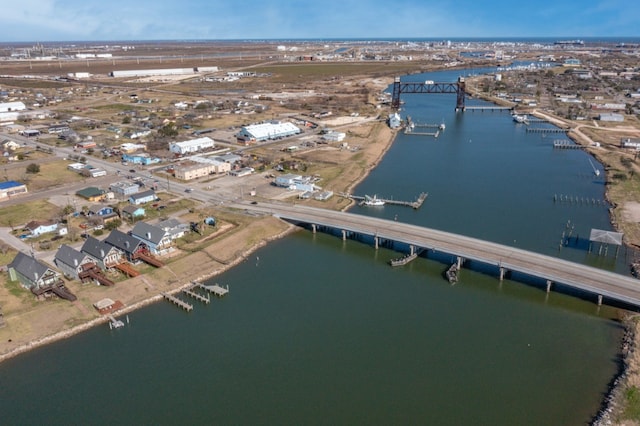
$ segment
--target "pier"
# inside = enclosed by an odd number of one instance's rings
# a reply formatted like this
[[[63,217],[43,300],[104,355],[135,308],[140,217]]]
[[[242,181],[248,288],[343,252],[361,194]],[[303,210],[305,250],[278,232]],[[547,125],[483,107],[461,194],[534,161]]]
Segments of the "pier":
[[[183,293],[189,296],[206,304],[210,304],[210,297],[206,297],[200,294],[194,292],[189,289],[185,289],[184,288]]]
[[[553,147],[556,149],[583,149],[585,148],[581,145],[565,140],[555,140],[553,143]]]
[[[226,288],[221,286],[217,283],[213,285],[206,285],[199,283],[194,283],[194,285],[207,291],[210,293],[212,293],[218,297],[222,297],[229,293],[229,287],[227,284]]]
[[[186,311],[189,312],[193,310],[193,305],[190,304],[182,300],[167,293],[162,293],[163,297],[167,300],[171,302],[180,307]]]
[[[384,204],[404,206],[410,207],[414,209],[419,209],[422,205],[428,196],[428,193],[424,192],[419,195],[415,201],[405,201],[397,200],[382,198],[377,197],[377,200],[384,202]],[[344,193],[338,194],[344,198],[351,199],[362,203],[366,200],[366,196],[361,196]]]
[[[526,130],[527,132],[542,133],[565,133],[569,131],[571,129],[551,128],[530,127],[527,127]]]

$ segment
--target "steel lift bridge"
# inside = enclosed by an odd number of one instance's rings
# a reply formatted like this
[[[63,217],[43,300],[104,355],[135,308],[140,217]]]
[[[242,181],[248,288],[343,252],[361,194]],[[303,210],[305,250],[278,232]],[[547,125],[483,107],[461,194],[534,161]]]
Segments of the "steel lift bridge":
[[[400,108],[400,95],[404,93],[414,94],[417,93],[456,93],[456,111],[465,111],[465,84],[464,77],[459,77],[457,82],[453,83],[447,83],[435,82],[428,80],[422,83],[418,82],[401,82],[399,77],[395,77],[393,85],[392,106],[396,110]]]

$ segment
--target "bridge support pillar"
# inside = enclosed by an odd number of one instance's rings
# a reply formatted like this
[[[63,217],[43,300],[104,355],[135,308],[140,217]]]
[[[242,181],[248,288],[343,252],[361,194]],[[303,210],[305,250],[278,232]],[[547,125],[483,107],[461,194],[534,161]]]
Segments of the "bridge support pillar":
[[[501,267],[500,266],[499,273],[499,278],[501,282],[504,278],[507,270],[505,268]]]
[[[415,247],[412,245],[409,246],[410,250],[410,254],[413,255],[415,252]]]
[[[462,257],[458,256],[456,260],[456,264],[458,269],[460,269],[462,265],[463,259]]]
[[[342,240],[345,241],[346,241],[346,231],[344,230],[340,231],[342,232]]]
[[[314,224],[311,225],[312,229],[312,233],[315,234],[316,232],[316,225]]]
[[[551,280],[547,280],[546,283],[546,293],[548,294],[550,292],[551,288],[552,282]]]
[[[374,241],[375,249],[378,250],[379,248],[379,240],[377,236],[374,236]]]
[[[598,306],[601,306],[603,301],[603,297],[602,295],[598,295]]]

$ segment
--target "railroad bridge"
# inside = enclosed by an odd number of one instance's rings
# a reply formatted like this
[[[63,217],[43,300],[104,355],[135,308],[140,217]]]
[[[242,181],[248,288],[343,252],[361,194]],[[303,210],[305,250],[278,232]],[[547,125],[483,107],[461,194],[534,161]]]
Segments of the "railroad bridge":
[[[377,248],[380,241],[392,241],[406,244],[427,254],[431,251],[455,256],[462,260],[469,260],[494,266],[501,279],[509,272],[517,272],[526,276],[546,280],[547,293],[554,284],[563,285],[581,292],[597,296],[598,305],[606,298],[640,309],[640,281],[635,278],[518,248],[438,230],[400,222],[350,213],[296,205],[262,203],[258,205],[241,205],[244,209],[259,210],[296,224],[308,226],[314,231],[320,227],[331,228],[342,232],[342,236],[345,240],[350,233],[371,236]]]
[[[400,95],[404,93],[456,93],[456,111],[465,111],[465,81],[463,77],[459,77],[457,82],[453,83],[434,82],[429,80],[425,82],[401,82],[399,77],[395,77],[393,85],[392,102],[392,107],[396,109],[400,109]]]

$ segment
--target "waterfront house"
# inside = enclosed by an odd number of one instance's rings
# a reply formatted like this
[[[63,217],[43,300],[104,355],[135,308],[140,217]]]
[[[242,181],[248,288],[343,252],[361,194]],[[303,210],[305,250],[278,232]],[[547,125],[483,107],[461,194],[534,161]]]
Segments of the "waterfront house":
[[[62,244],[56,253],[54,259],[54,263],[59,270],[67,277],[73,279],[79,279],[79,273],[83,271],[83,265],[88,264],[93,264],[92,259],[84,253],[73,248],[65,244]]]
[[[112,245],[106,243],[91,236],[88,236],[83,245],[80,251],[90,257],[102,270],[106,270],[112,268],[121,262],[124,255],[122,251]]]
[[[170,218],[166,220],[159,222],[156,226],[169,234],[169,238],[173,241],[177,239],[182,237],[189,232],[189,226],[186,224],[181,222],[174,218]]]
[[[58,223],[51,221],[32,221],[26,224],[24,230],[29,231],[31,235],[35,237],[47,233],[55,232],[58,228]]]
[[[146,190],[148,191],[144,191],[134,194],[129,197],[129,203],[134,205],[138,205],[150,202],[155,201],[157,197],[156,196],[155,191],[151,190]]]
[[[164,253],[169,250],[172,245],[172,241],[171,236],[168,232],[161,228],[144,222],[138,222],[131,231],[130,235],[136,238],[145,244],[150,252],[157,255]]]
[[[113,229],[104,241],[107,244],[117,249],[122,252],[127,261],[132,262],[138,259],[138,254],[147,252],[147,248],[146,244],[137,238],[121,231],[117,229]]]
[[[41,261],[19,251],[16,256],[8,266],[9,277],[11,281],[19,281],[24,288],[35,290],[56,284],[60,280],[59,273]]]

